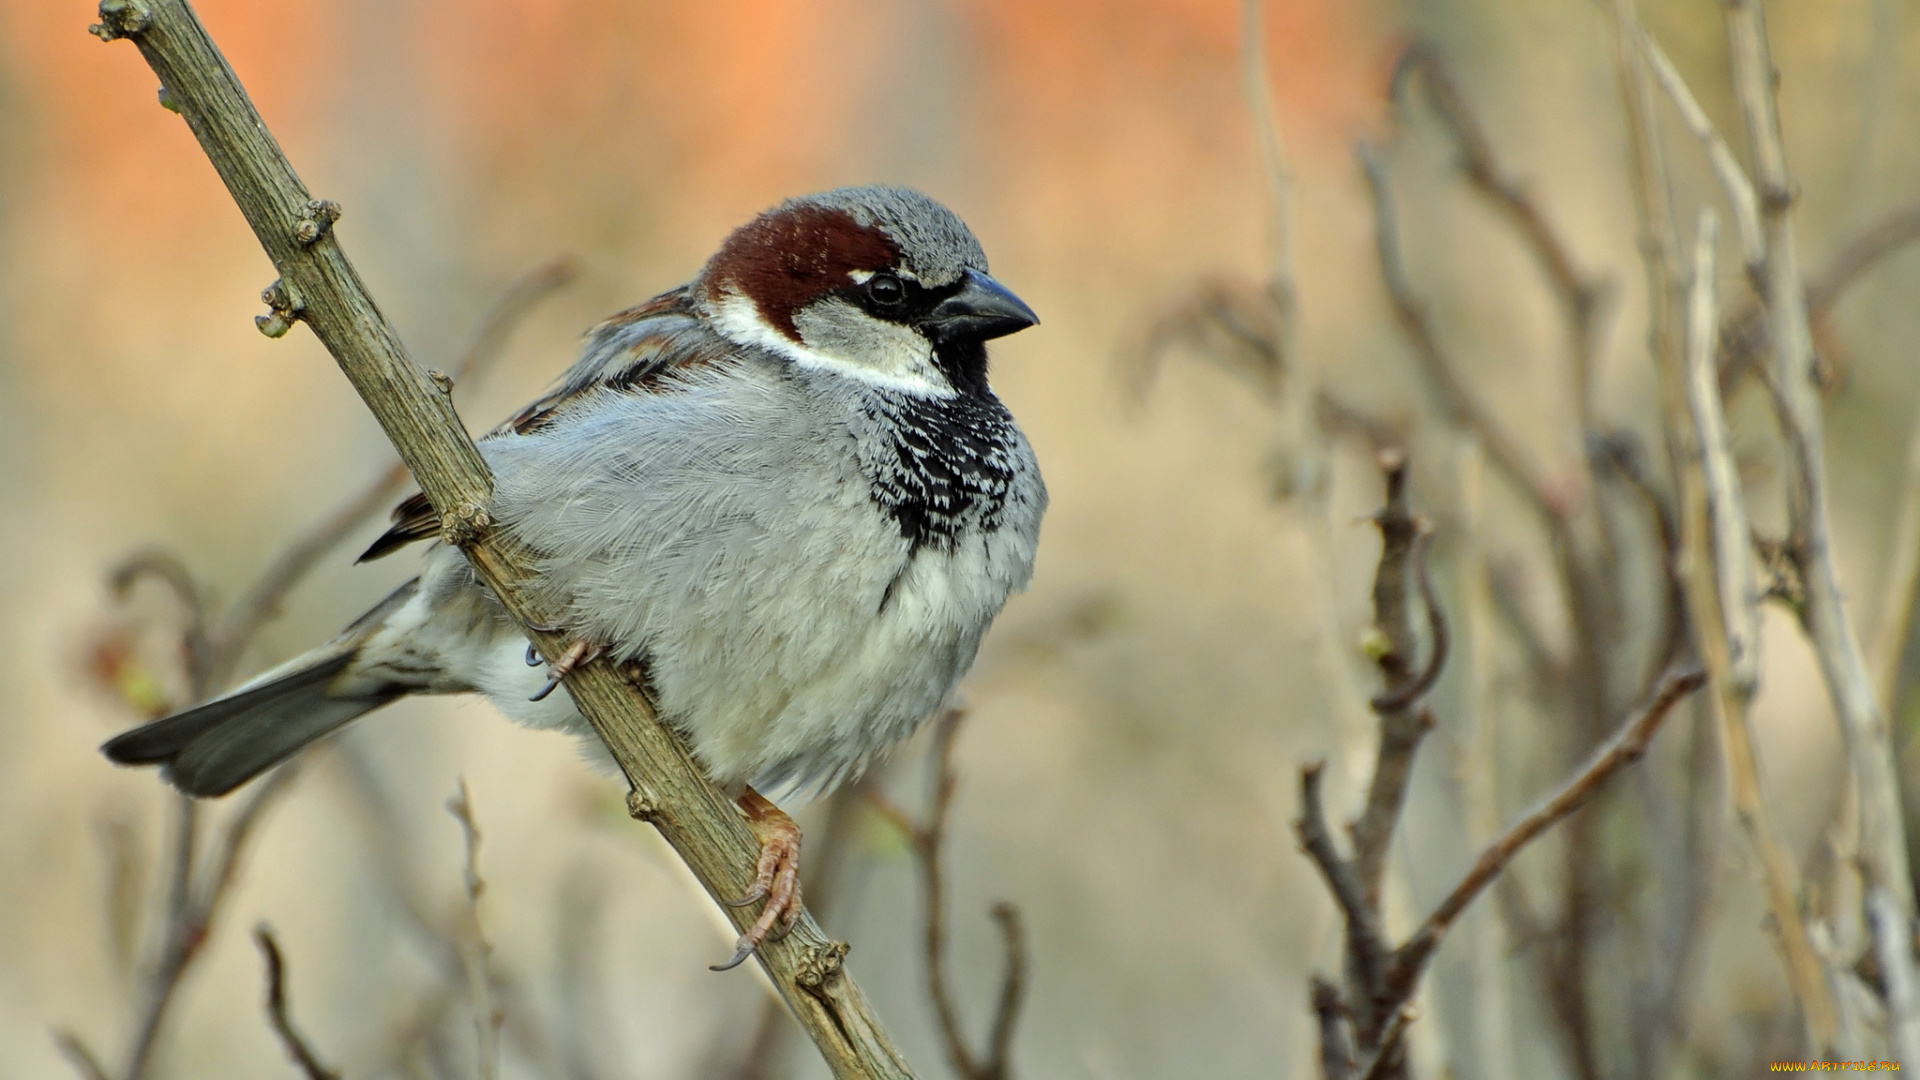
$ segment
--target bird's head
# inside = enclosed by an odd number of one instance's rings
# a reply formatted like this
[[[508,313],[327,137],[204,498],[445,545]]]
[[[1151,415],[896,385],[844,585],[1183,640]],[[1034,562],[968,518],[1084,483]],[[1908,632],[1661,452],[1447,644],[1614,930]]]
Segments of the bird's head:
[[[913,393],[941,395],[984,391],[986,384],[985,342],[1038,323],[1030,307],[988,275],[985,254],[967,226],[947,208],[913,189],[878,185],[840,189],[786,201],[733,232],[709,262],[695,285],[696,303],[723,335],[737,343],[767,348],[794,363]]]

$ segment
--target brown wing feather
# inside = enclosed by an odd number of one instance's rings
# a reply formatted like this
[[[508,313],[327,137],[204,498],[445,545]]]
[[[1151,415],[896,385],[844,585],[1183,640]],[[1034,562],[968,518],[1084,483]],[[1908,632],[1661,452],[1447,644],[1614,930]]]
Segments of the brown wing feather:
[[[482,440],[534,431],[547,424],[590,391],[605,388],[651,393],[671,371],[713,362],[724,351],[711,347],[718,342],[693,315],[691,286],[682,286],[615,315],[588,331],[579,359],[553,388],[485,435]],[[394,509],[391,526],[358,558],[361,563],[382,557],[416,541],[439,536],[440,520],[423,493],[414,493]]]
[[[510,433],[524,434],[543,425],[589,390],[607,386],[623,389],[635,388],[681,359],[669,346],[677,331],[693,318],[690,286],[682,286],[608,318],[588,332],[579,359],[552,389],[488,434],[488,438]]]
[[[413,542],[439,535],[440,526],[438,518],[424,493],[414,493],[397,506],[391,516],[392,524],[355,562],[362,563],[381,558]]]

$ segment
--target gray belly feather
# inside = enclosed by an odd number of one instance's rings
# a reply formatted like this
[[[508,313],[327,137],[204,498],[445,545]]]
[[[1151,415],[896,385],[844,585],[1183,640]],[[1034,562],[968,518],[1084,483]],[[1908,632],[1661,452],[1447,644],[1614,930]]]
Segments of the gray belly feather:
[[[792,375],[751,367],[724,373],[691,372],[666,393],[605,392],[531,434],[490,439],[482,447],[496,475],[495,517],[542,556],[539,594],[550,619],[645,666],[659,706],[721,785],[795,789],[836,784],[930,715],[971,664],[982,635],[1010,593],[1027,584],[1046,496],[1030,451],[1012,424],[1000,458],[1008,472],[990,524],[956,529],[946,544],[927,544],[903,534],[897,510],[878,501],[860,448],[871,444],[872,404],[850,398],[861,391],[795,385]],[[585,728],[562,694],[534,706],[522,691],[539,680],[519,659],[523,644],[510,629],[500,639],[469,650],[472,679],[516,719],[539,727]]]

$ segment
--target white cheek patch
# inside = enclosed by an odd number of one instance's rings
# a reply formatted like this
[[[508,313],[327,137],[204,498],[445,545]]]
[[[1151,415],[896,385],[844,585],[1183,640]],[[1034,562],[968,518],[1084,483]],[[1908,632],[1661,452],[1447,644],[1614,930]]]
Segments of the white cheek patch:
[[[751,298],[728,292],[710,307],[713,326],[725,337],[740,344],[760,347],[785,357],[802,367],[827,371],[872,385],[926,397],[950,397],[956,393],[932,364],[932,346],[913,331],[875,320],[847,306],[837,322],[856,318],[870,325],[861,327],[862,359],[847,358],[844,348],[830,351],[797,342],[766,322]],[[800,326],[803,339],[809,337],[807,325]]]

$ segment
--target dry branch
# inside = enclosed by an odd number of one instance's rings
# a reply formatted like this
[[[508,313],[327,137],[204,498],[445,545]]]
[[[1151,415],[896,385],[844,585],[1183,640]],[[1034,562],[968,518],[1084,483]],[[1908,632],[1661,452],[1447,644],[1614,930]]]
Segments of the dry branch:
[[[1433,721],[1406,688],[1431,685],[1444,652],[1445,632],[1419,554],[1425,529],[1409,507],[1405,457],[1393,451],[1380,456],[1386,482],[1386,507],[1375,516],[1384,537],[1374,589],[1378,660],[1389,687],[1387,703],[1402,706],[1396,711],[1381,710],[1382,732],[1365,810],[1353,830],[1353,857],[1343,856],[1327,823],[1321,790],[1324,762],[1309,762],[1300,772],[1300,816],[1294,825],[1302,850],[1315,865],[1342,914],[1345,930],[1345,993],[1316,978],[1311,999],[1322,1030],[1322,1073],[1332,1078],[1405,1076],[1402,1034],[1409,1019],[1408,1006],[1435,951],[1455,921],[1522,848],[1584,805],[1612,776],[1644,755],[1652,736],[1677,703],[1705,682],[1700,672],[1668,673],[1653,696],[1550,798],[1488,845],[1470,870],[1405,943],[1396,948],[1389,943],[1379,895],[1379,866],[1402,813],[1406,783],[1422,733]],[[1433,624],[1437,658],[1421,669],[1411,662],[1416,645],[1409,600],[1416,583]],[[1354,1053],[1364,1054],[1365,1068],[1355,1065]]]
[[[1433,46],[1417,42],[1404,52],[1393,74],[1391,96],[1398,100],[1404,97],[1406,85],[1417,75],[1424,79],[1432,106],[1461,153],[1460,168],[1473,189],[1509,219],[1540,265],[1561,306],[1571,337],[1573,378],[1582,429],[1593,430],[1597,427],[1593,404],[1595,360],[1599,346],[1599,322],[1609,291],[1605,283],[1586,274],[1531,192],[1501,167],[1492,143]]]
[[[500,1017],[493,1003],[490,967],[491,947],[485,936],[479,908],[486,884],[479,871],[478,853],[481,837],[467,785],[462,777],[456,794],[447,801],[446,808],[460,823],[464,842],[463,880],[466,900],[460,944],[460,950],[475,1034],[477,1070],[481,1080],[494,1080],[499,1070],[498,1032]]]
[[[298,319],[311,328],[367,403],[441,518],[443,539],[460,547],[545,657],[555,660],[564,644],[560,635],[536,629],[546,613],[531,610],[519,586],[532,576],[526,555],[490,528],[491,476],[440,387],[411,361],[344,254],[333,228],[340,208],[311,196],[292,169],[224,59],[185,0],[103,0],[97,35],[106,40],[130,37],[162,82],[167,100],[187,122],[281,276],[264,295],[273,311],[261,328]],[[736,808],[710,784],[676,738],[659,723],[641,690],[605,661],[585,666],[566,681],[569,690],[633,785],[628,804],[635,817],[654,823],[715,899],[743,894],[751,879],[759,847]],[[842,968],[846,945],[829,941],[808,917],[791,935],[758,951],[759,960],[837,1077],[903,1077],[911,1071],[881,1029],[864,997]],[[736,927],[744,929],[757,913],[726,908]]]
[[[1920,239],[1920,204],[1912,204],[1893,210],[1856,232],[1830,259],[1825,269],[1806,282],[1806,306],[1809,325],[1817,327],[1830,317],[1832,310],[1854,284],[1885,260]],[[1755,303],[1728,317],[1722,325],[1719,376],[1723,392],[1731,390],[1741,377],[1753,370],[1755,361],[1773,351],[1763,305]]]
[[[1483,851],[1471,868],[1402,945],[1390,949],[1381,926],[1378,902],[1364,895],[1350,863],[1340,856],[1327,829],[1319,789],[1324,762],[1311,762],[1301,770],[1301,818],[1295,825],[1303,848],[1321,872],[1346,921],[1352,981],[1345,1001],[1324,980],[1314,979],[1313,1003],[1322,1021],[1322,1063],[1347,1058],[1343,1043],[1329,1041],[1330,1016],[1343,1015],[1351,1020],[1359,1047],[1373,1055],[1363,1076],[1392,1076],[1390,1061],[1407,1018],[1407,1008],[1432,957],[1454,923],[1523,848],[1584,805],[1612,776],[1640,759],[1673,707],[1707,681],[1700,671],[1668,673],[1649,702],[1621,724],[1616,734],[1561,788],[1509,828]],[[1328,1076],[1339,1075],[1323,1064]],[[1343,1025],[1335,1032],[1345,1040]]]
[[[1757,274],[1764,263],[1766,248],[1761,222],[1760,199],[1753,185],[1732,150],[1720,135],[1684,80],[1658,43],[1643,28],[1635,27],[1634,36],[1655,78],[1672,101],[1688,129],[1702,145],[1713,171],[1726,193],[1740,239],[1746,268],[1750,274]]]
[[[1669,673],[1655,692],[1654,698],[1636,715],[1624,722],[1615,736],[1596,753],[1589,763],[1535,810],[1524,816],[1481,853],[1474,865],[1392,957],[1388,978],[1389,985],[1410,999],[1420,974],[1445,935],[1469,904],[1491,883],[1526,845],[1585,804],[1611,776],[1642,758],[1655,733],[1678,702],[1705,684],[1705,675],[1698,671]]]
[[[1453,422],[1474,431],[1480,438],[1491,463],[1549,523],[1559,524],[1564,519],[1565,509],[1518,440],[1492,415],[1458,373],[1458,368],[1441,343],[1426,304],[1416,294],[1402,260],[1397,216],[1394,210],[1385,159],[1380,151],[1362,142],[1357,152],[1370,188],[1377,227],[1377,257],[1394,315],[1414,348],[1415,355]]]
[[[1697,228],[1688,307],[1686,362],[1687,404],[1700,450],[1702,489],[1711,539],[1731,685],[1741,696],[1750,698],[1759,684],[1759,602],[1748,520],[1736,461],[1714,371],[1715,335],[1719,325],[1716,275],[1717,217],[1711,208],[1702,208]]]
[[[1687,337],[1681,289],[1689,276],[1682,266],[1672,215],[1670,183],[1653,107],[1653,84],[1640,43],[1645,37],[1629,0],[1614,0],[1612,7],[1616,61],[1627,119],[1651,315],[1648,335],[1661,389],[1665,431],[1678,489],[1682,574],[1694,643],[1711,684],[1709,699],[1726,758],[1734,813],[1760,861],[1770,920],[1790,985],[1802,1011],[1811,1044],[1822,1052],[1836,1044],[1839,1021],[1825,975],[1797,905],[1797,870],[1772,836],[1766,812],[1766,800],[1747,725],[1748,696],[1735,684],[1718,583],[1734,576],[1718,572],[1699,429],[1690,410],[1685,350]]]
[[[1402,810],[1417,748],[1434,722],[1418,700],[1437,680],[1446,652],[1445,622],[1434,599],[1425,564],[1427,524],[1410,511],[1409,470],[1404,452],[1386,451],[1377,456],[1386,485],[1385,505],[1373,518],[1383,539],[1373,587],[1374,627],[1380,636],[1377,660],[1386,688],[1372,703],[1380,721],[1378,752],[1363,811],[1354,828],[1354,872],[1369,903],[1377,903],[1392,836]],[[1423,670],[1415,666],[1418,647],[1409,585],[1416,587],[1435,631],[1431,662]]]
[[[959,783],[952,761],[953,744],[967,713],[961,708],[949,708],[938,719],[930,756],[932,786],[924,816],[916,821],[874,788],[863,789],[870,806],[903,834],[909,842],[921,877],[924,958],[928,992],[952,1067],[963,1080],[1011,1080],[1010,1052],[1013,1034],[1026,992],[1027,951],[1018,907],[1004,900],[991,910],[1001,932],[1004,962],[1000,991],[985,1049],[978,1053],[970,1046],[957,1011],[947,966],[945,839],[951,807]]]
[[[1763,15],[1756,0],[1728,0],[1725,7],[1735,90],[1745,116],[1750,154],[1762,199],[1767,245],[1762,289],[1773,352],[1768,378],[1787,451],[1784,468],[1790,526],[1789,549],[1807,587],[1800,620],[1814,648],[1844,734],[1859,811],[1859,857],[1867,912],[1897,912],[1899,917],[1866,919],[1889,990],[1914,988],[1917,980],[1912,943],[1915,903],[1892,739],[1859,642],[1848,617],[1834,559],[1825,472],[1823,423],[1814,375],[1814,359],[1791,213],[1793,193],[1775,100],[1777,75],[1771,59]],[[1894,1057],[1920,1061],[1920,1005],[1909,991],[1904,1000],[1887,1000]]]
[[[255,941],[262,953],[266,971],[267,995],[267,1009],[270,1022],[288,1054],[309,1080],[339,1080],[339,1074],[321,1063],[317,1055],[292,1023],[285,986],[285,966],[282,953],[271,931],[264,923],[255,928]]]

